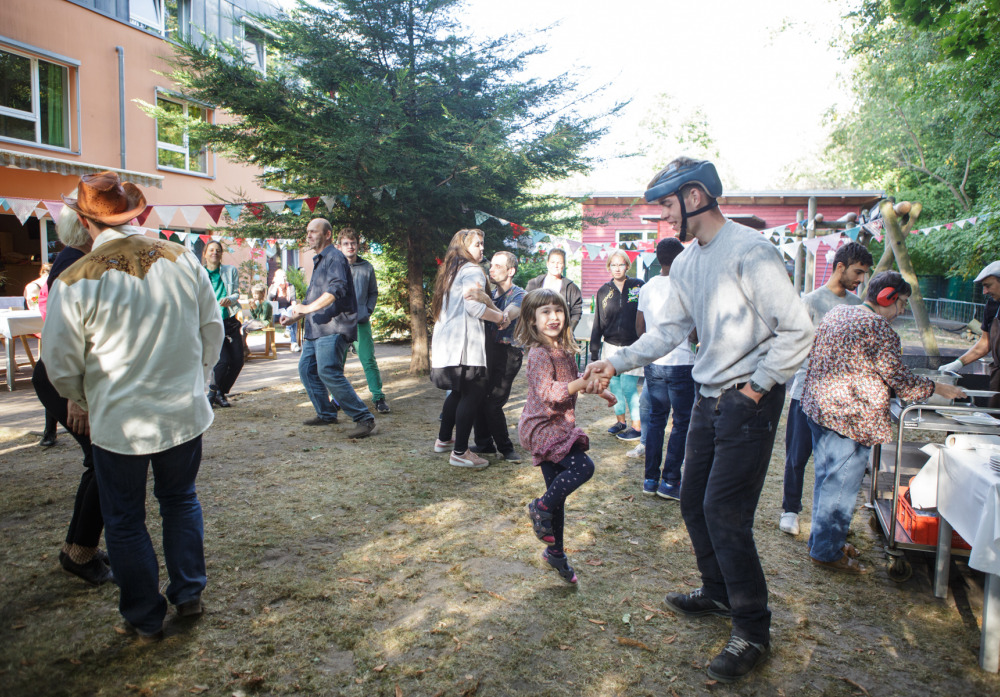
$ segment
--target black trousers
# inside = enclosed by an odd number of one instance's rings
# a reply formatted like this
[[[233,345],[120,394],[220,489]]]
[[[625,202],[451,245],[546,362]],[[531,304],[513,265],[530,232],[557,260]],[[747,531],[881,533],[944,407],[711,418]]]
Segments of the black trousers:
[[[476,413],[485,396],[487,385],[487,378],[477,378],[470,380],[462,380],[459,389],[454,389],[446,398],[443,406],[441,424],[438,438],[443,442],[450,440],[454,431],[454,452],[463,453],[468,449],[469,436],[473,429],[474,421]]]
[[[509,398],[513,382],[522,366],[523,352],[514,346],[492,342],[487,342],[487,394],[476,414],[474,425],[475,442],[478,447],[488,450],[493,447],[502,452],[512,449],[513,445],[509,436],[506,418],[503,409]]]
[[[66,424],[68,405],[68,401],[60,396],[50,382],[43,361],[37,361],[32,377],[32,383],[38,397],[48,414],[52,415],[77,440],[84,454],[83,466],[85,468],[78,487],[72,515],[65,542],[85,547],[98,547],[104,523],[99,500],[99,492],[93,468],[93,452],[89,436],[76,434],[69,430]]]
[[[219,359],[213,370],[213,384],[209,386],[224,394],[228,394],[231,390],[241,371],[245,361],[241,329],[241,325],[237,318],[231,317],[223,320],[225,336]]]

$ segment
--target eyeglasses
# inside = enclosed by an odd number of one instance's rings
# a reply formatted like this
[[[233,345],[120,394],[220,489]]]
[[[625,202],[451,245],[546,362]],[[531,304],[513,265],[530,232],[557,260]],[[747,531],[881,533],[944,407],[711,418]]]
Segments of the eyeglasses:
[[[629,268],[629,265],[623,264],[612,264],[611,263],[610,268]]]

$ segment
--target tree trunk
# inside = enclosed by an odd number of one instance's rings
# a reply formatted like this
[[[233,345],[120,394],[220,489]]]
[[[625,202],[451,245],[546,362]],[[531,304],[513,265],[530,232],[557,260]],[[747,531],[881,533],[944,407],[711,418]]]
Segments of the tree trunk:
[[[880,208],[884,222],[884,232],[903,278],[912,286],[912,293],[910,302],[917,328],[920,334],[924,349],[927,355],[939,356],[940,354],[926,308],[919,288],[919,284],[906,247],[904,235],[891,202],[886,200],[880,204]]]
[[[424,287],[423,258],[423,238],[418,230],[410,230],[407,239],[407,274],[409,298],[411,338],[411,359],[409,374],[414,375],[427,374],[430,370],[426,302],[426,296]]]

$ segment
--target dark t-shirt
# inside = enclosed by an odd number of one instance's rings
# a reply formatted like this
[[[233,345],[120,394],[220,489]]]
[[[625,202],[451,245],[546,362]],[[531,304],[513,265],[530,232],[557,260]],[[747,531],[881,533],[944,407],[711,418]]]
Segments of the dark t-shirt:
[[[64,247],[57,255],[54,261],[46,282],[50,291],[53,283],[63,271],[85,255],[82,251],[73,247]]]
[[[983,321],[982,322],[982,331],[988,333],[991,325],[1000,310],[1000,301],[989,299],[985,304]]]

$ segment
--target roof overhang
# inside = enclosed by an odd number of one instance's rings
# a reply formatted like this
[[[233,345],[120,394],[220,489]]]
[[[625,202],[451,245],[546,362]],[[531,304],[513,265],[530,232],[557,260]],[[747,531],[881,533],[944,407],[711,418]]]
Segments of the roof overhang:
[[[77,176],[105,171],[111,171],[117,173],[125,181],[129,181],[141,186],[161,188],[164,179],[162,175],[151,174],[86,163],[79,162],[8,150],[0,149],[0,166]]]
[[[719,198],[720,205],[768,205],[807,206],[811,198],[815,198],[818,205],[846,205],[854,207],[863,208],[873,205],[885,197],[885,192],[877,190],[777,190],[773,191],[733,191]],[[606,192],[580,193],[568,194],[568,197],[580,200],[582,204],[599,205],[645,205],[644,192],[638,191],[608,191]]]

